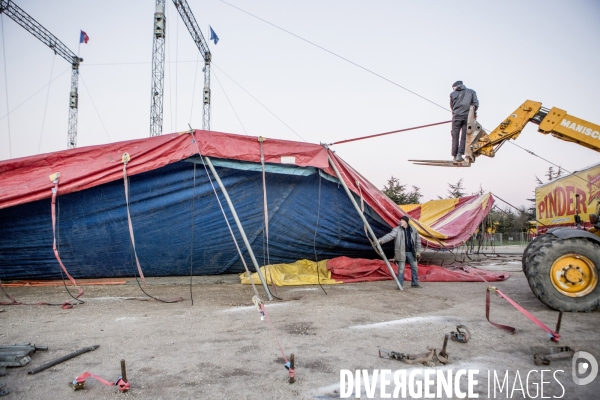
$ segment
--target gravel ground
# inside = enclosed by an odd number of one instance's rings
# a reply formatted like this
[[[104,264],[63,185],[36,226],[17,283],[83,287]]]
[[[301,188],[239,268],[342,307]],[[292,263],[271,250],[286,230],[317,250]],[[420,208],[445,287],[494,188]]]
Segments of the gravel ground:
[[[48,351],[35,353],[27,367],[7,369],[8,375],[0,378],[10,392],[6,399],[94,399],[98,398],[133,399],[291,399],[340,398],[340,370],[405,370],[407,374],[416,369],[431,368],[455,374],[462,369],[479,369],[475,393],[480,397],[510,398],[540,398],[541,369],[546,370],[543,396],[570,399],[598,399],[600,378],[585,386],[575,385],[571,377],[571,360],[554,361],[547,367],[534,366],[532,354],[552,345],[545,333],[501,298],[492,296],[492,321],[514,326],[518,330],[513,335],[490,325],[485,318],[486,283],[424,283],[422,289],[397,290],[392,281],[338,285],[277,288],[277,294],[283,301],[266,302],[266,308],[283,350],[296,356],[296,383],[290,385],[275,336],[252,303],[253,287],[239,285],[237,275],[193,277],[193,306],[190,300],[190,278],[150,278],[145,289],[151,295],[162,298],[185,297],[184,302],[169,304],[153,301],[137,301],[126,298],[146,299],[134,279],[125,285],[85,286],[85,303],[69,310],[48,306],[0,306],[0,344],[29,343],[48,346]],[[472,263],[486,269],[509,271],[512,277],[495,285],[553,329],[559,314],[542,305],[531,293],[521,269],[519,250],[512,248],[513,254]],[[600,312],[564,314],[560,344],[588,352],[600,361]],[[438,363],[417,366],[378,357],[378,348],[410,353],[424,353],[428,346],[441,348],[444,334],[455,329],[457,324],[464,324],[471,330],[472,338],[466,345],[450,341],[447,350],[453,362],[445,366]],[[120,359],[126,359],[131,391],[124,393],[93,380],[87,380],[85,390],[74,392],[67,383],[86,370],[112,381],[120,376]],[[21,302],[66,301],[66,290],[60,287],[13,287],[5,289]],[[82,355],[35,375],[28,375],[27,371],[71,352],[92,345],[100,345],[99,349]],[[488,385],[488,373],[509,379],[501,394],[497,385]],[[364,384],[360,389],[360,398],[368,398]],[[460,381],[462,389],[466,391],[466,378]],[[373,398],[382,398],[378,387]]]

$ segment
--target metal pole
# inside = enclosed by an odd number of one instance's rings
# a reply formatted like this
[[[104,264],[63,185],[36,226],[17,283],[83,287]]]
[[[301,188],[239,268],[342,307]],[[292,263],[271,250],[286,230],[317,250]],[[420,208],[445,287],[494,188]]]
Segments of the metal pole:
[[[35,374],[42,371],[61,363],[68,360],[85,353],[99,348],[99,345],[95,345],[93,346],[87,347],[52,361],[37,368],[28,372],[28,374]]]
[[[152,65],[151,100],[150,125],[150,136],[158,136],[162,135],[163,127],[163,105],[164,83],[165,49],[166,24],[165,7],[165,0],[156,0],[156,7],[154,17],[154,31],[153,42]]]
[[[269,290],[265,280],[260,270],[260,268],[249,243],[247,237],[233,205],[227,191],[224,186],[209,157],[204,156],[204,159],[212,172],[221,190],[224,195],[231,212],[242,237],[245,245],[251,258],[259,277],[266,292],[269,300],[272,302],[273,298]]]
[[[353,196],[332,160],[328,154],[329,165],[330,164],[336,174],[337,177],[344,188],[347,194],[367,229],[377,247],[377,248],[383,259],[391,275],[395,281],[399,289],[403,291],[403,288],[399,281],[381,247],[378,241],[377,237],[374,233],[355,200]]]
[[[72,63],[71,86],[69,105],[68,139],[67,148],[70,149],[77,147],[77,132],[78,110],[78,87],[79,67],[80,59],[78,58]]]
[[[210,130],[210,116],[211,100],[210,77],[210,67],[211,57],[210,53],[205,55],[204,79],[203,100],[203,117],[202,130]]]

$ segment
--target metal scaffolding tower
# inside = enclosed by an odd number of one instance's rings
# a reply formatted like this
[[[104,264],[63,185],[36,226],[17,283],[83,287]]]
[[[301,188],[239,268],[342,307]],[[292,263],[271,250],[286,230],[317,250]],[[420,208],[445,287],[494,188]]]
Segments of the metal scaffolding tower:
[[[153,50],[152,83],[151,125],[150,136],[157,136],[162,134],[162,128],[164,73],[165,51],[164,53],[166,21],[164,12],[165,8],[165,0],[156,0],[156,12],[154,18],[154,41]],[[203,118],[202,129],[206,130],[210,130],[210,105],[211,101],[210,80],[210,70],[211,54],[207,44],[189,6],[186,0],[172,0],[193,39],[204,60]]]
[[[204,71],[203,107],[203,120],[202,129],[206,130],[210,130],[210,103],[211,99],[210,82],[210,71],[211,53],[192,12],[186,0],[173,0],[173,2],[192,37],[205,62]]]
[[[150,136],[158,136],[162,134],[163,116],[163,100],[164,78],[165,48],[166,20],[165,13],[165,0],[156,0],[156,11],[154,15],[154,29],[153,50],[152,73],[151,103],[150,126]]]
[[[13,2],[9,0],[0,0],[0,12],[5,14],[53,50],[57,54],[72,64],[71,83],[71,87],[69,103],[68,141],[67,148],[75,148],[77,139],[78,98],[78,87],[79,65],[84,60],[80,58],[52,34]]]

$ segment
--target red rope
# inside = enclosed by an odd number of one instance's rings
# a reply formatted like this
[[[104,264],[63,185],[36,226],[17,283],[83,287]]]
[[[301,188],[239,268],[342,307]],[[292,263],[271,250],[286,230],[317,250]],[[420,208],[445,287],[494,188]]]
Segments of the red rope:
[[[75,281],[70,275],[63,264],[60,258],[57,247],[56,238],[56,199],[58,191],[58,181],[55,181],[55,185],[52,190],[51,213],[53,236],[53,249],[55,256],[66,275],[73,285],[78,289],[79,293],[73,300],[66,301],[60,306],[64,309],[71,309],[73,305],[72,301],[77,299],[84,294],[83,290],[78,286]],[[0,282],[0,288],[6,297],[12,301],[8,302],[0,302],[1,305],[61,305],[59,304],[54,304],[45,302],[31,303],[24,303],[18,301],[7,293],[2,286],[1,281]]]
[[[444,124],[452,122],[450,119],[449,121],[445,121],[436,123],[409,128],[393,131],[377,134],[366,136],[350,139],[335,142],[330,144],[331,145],[346,143],[365,139],[377,137],[385,135],[413,130]]]
[[[528,318],[538,326],[548,333],[553,341],[558,342],[560,338],[560,334],[552,330],[530,313],[495,287],[488,287],[486,294],[486,317],[489,322],[493,325],[497,327],[514,333],[515,329],[514,327],[507,326],[492,322],[489,318],[490,304],[490,292],[495,291],[499,296],[507,301]]]
[[[123,173],[126,203],[128,222],[130,237],[134,253],[136,263],[138,270],[139,275],[142,280],[144,284],[146,284],[144,275],[138,258],[137,253],[135,246],[135,242],[132,223],[130,214],[129,199],[129,195],[126,166],[128,164],[124,161]]]
[[[64,272],[73,285],[77,288],[79,293],[73,300],[76,300],[84,294],[83,290],[77,285],[75,280],[70,275],[61,260],[58,251],[56,244],[56,199],[58,191],[58,181],[55,181],[55,186],[52,191],[52,197],[51,208],[52,218],[53,240],[53,249],[55,256],[61,267]],[[63,303],[62,308],[65,309],[69,309],[73,307],[72,299]]]
[[[130,390],[130,382],[123,382],[122,376],[115,382],[110,382],[94,374],[87,372],[87,371],[76,377],[72,384],[84,383],[86,379],[90,377],[95,379],[101,383],[107,386],[118,386],[119,390],[124,392]]]
[[[272,325],[270,321],[270,319],[266,310],[263,303],[260,303],[260,308],[263,313],[264,314],[269,325],[273,333],[273,335],[277,343],[286,364],[288,363],[288,360],[282,347],[279,341],[273,326]]]

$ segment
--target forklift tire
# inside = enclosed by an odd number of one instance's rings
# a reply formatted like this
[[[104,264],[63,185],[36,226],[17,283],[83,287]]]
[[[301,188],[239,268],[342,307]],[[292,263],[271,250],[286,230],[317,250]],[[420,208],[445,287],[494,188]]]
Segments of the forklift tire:
[[[556,240],[560,239],[552,234],[544,234],[537,237],[531,241],[525,249],[523,253],[522,260],[522,269],[525,274],[526,272],[526,267],[529,263],[529,258],[532,254],[536,253],[542,245],[550,241]]]
[[[600,284],[598,284],[598,277],[600,266],[600,245],[583,238],[560,239],[555,237],[555,239],[545,239],[537,245],[532,245],[525,265],[526,275],[528,282],[533,293],[542,303],[555,310],[572,312],[588,312],[600,307]]]

